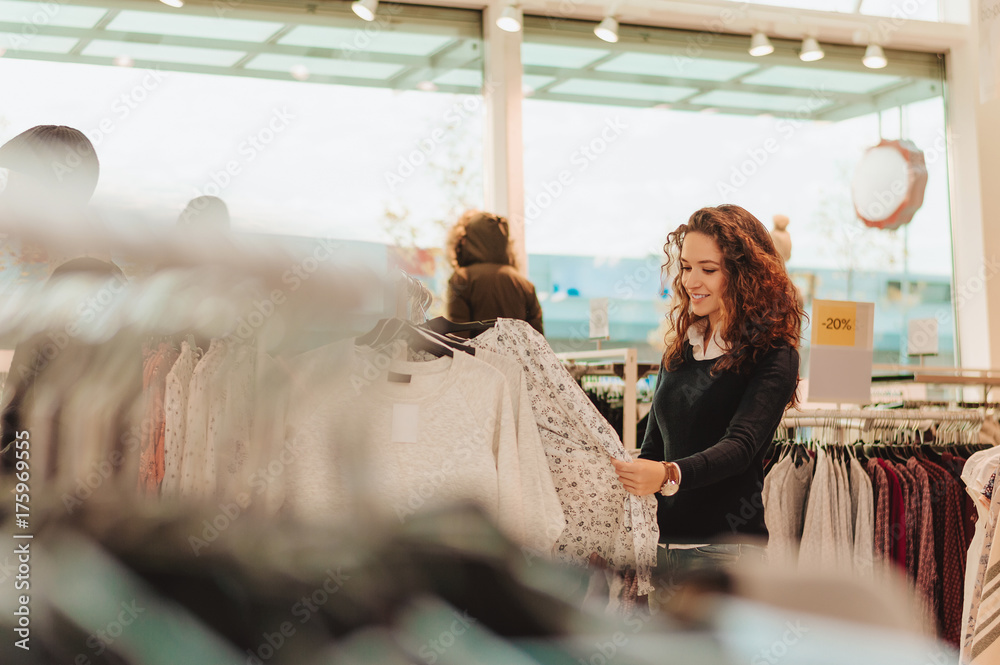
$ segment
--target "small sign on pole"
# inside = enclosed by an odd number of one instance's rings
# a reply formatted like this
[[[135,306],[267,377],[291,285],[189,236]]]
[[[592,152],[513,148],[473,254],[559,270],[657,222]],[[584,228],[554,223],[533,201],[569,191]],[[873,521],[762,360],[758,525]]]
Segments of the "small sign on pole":
[[[590,339],[605,339],[610,337],[609,322],[609,298],[605,297],[603,298],[594,298],[590,299]]]
[[[908,355],[915,356],[937,355],[939,350],[938,320],[933,318],[913,319],[908,322]]]

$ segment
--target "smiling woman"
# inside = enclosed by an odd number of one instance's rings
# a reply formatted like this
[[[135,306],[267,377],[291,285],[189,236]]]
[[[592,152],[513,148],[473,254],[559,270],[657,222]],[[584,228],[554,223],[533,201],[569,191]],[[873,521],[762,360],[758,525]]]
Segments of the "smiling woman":
[[[725,278],[721,269],[724,257],[718,245],[712,237],[698,232],[689,232],[685,239],[681,255],[681,281],[683,289],[690,299],[693,313],[698,317],[707,318],[709,323],[705,335],[710,337],[709,332],[717,330],[722,311],[722,297],[725,287]]]
[[[640,458],[631,463],[614,463],[627,491],[639,495],[658,493],[660,540],[670,546],[661,550],[660,573],[663,581],[694,568],[730,565],[748,552],[744,540],[767,537],[762,506],[763,456],[787,405],[795,403],[799,361],[798,347],[803,312],[796,299],[795,290],[767,230],[754,216],[739,206],[727,205],[701,209],[667,237],[667,269],[680,265],[673,283],[677,301],[670,316],[673,336],[661,367]]]

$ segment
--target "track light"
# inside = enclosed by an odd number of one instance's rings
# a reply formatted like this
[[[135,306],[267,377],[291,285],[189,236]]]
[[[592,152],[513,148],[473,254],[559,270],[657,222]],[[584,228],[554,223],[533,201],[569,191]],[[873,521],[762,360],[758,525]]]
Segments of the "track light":
[[[608,15],[594,29],[595,35],[604,41],[612,43],[617,43],[619,39],[618,31],[619,25],[615,17]]]
[[[759,31],[752,36],[749,50],[749,54],[756,57],[770,54],[774,52],[774,48],[766,34]]]
[[[379,0],[356,0],[352,3],[351,7],[354,13],[365,21],[372,21],[374,20]]]
[[[868,68],[877,69],[883,68],[887,66],[887,59],[883,50],[882,47],[876,44],[868,44],[863,60],[863,64]]]
[[[800,54],[800,60],[808,62],[820,60],[826,55],[814,37],[806,37],[802,43]]]
[[[519,6],[513,3],[509,3],[504,9],[496,21],[496,26],[507,32],[517,32],[521,30],[523,17],[522,12]]]
[[[176,8],[180,8],[184,6],[183,0],[159,0],[164,4]]]

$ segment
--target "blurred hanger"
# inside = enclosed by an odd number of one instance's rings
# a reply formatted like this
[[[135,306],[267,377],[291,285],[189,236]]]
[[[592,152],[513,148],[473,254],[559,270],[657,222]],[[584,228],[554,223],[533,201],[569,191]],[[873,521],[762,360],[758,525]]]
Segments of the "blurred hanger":
[[[454,338],[425,329],[419,325],[413,328],[420,334],[432,341],[446,345],[452,348],[469,354],[475,356],[476,352],[476,348],[462,343]]]
[[[474,336],[487,330],[495,326],[496,320],[492,320],[463,323],[454,322],[449,320],[444,317],[437,317],[423,323],[420,327],[422,327],[433,332],[444,334],[450,334],[460,332],[470,332]]]
[[[396,318],[380,319],[372,329],[362,335],[355,338],[354,343],[358,346],[368,346],[374,348],[380,348],[393,340],[401,329],[404,323],[402,319]]]
[[[357,346],[368,346],[374,349],[380,349],[397,340],[404,340],[412,350],[428,352],[438,357],[446,356],[453,357],[455,347],[436,336],[430,334],[399,318],[381,319],[372,330],[354,339]],[[458,346],[464,351],[470,348]]]

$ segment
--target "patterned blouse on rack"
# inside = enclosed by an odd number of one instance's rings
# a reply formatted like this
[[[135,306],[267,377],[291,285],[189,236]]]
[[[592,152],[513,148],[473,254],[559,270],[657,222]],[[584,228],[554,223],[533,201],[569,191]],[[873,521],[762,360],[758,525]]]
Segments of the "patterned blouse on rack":
[[[657,504],[654,496],[634,496],[624,489],[610,461],[611,456],[624,462],[632,459],[615,432],[564,367],[544,338],[525,322],[512,319],[498,319],[494,327],[468,342],[472,345],[518,360],[524,370],[531,403],[558,496],[566,517],[567,527],[556,543],[555,553],[558,558],[584,564],[596,553],[616,570],[636,569],[638,594],[648,594],[652,589],[650,575],[655,563],[659,532],[656,517]]]

